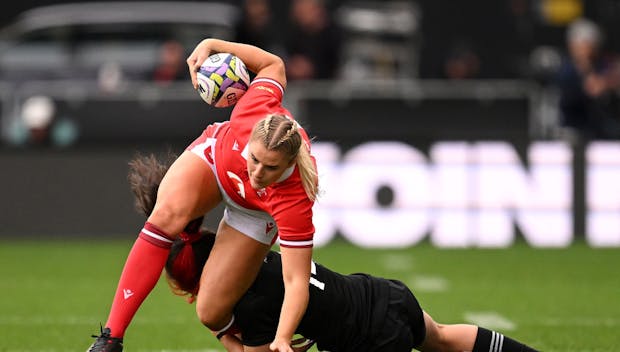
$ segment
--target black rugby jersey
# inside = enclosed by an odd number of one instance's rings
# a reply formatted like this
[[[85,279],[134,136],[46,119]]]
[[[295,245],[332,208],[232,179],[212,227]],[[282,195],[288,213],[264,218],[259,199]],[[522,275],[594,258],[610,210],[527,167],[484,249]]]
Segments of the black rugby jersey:
[[[342,275],[313,262],[309,291],[310,295],[308,306],[296,332],[317,342],[317,349],[334,352],[345,351],[371,351],[373,332],[380,331],[387,312],[389,296],[389,284],[387,280],[363,274]],[[270,252],[266,257],[255,282],[237,304],[234,311],[236,322],[242,333],[243,344],[250,346],[258,346],[270,343],[275,337],[284,294],[280,253]]]

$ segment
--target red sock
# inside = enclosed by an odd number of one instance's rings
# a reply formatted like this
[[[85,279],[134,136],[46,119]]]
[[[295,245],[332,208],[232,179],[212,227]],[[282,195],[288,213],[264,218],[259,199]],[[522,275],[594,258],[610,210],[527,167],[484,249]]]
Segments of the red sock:
[[[151,224],[147,222],[131,250],[128,256],[120,278],[106,326],[110,328],[112,337],[123,337],[126,329],[136,312],[158,281],[166,261],[172,241],[168,235]]]

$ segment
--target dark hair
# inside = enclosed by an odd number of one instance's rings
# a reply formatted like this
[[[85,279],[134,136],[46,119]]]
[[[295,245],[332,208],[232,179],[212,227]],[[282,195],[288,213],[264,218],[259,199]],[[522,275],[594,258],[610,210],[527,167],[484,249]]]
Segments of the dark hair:
[[[136,210],[142,213],[147,217],[150,215],[156,203],[158,188],[164,176],[176,157],[175,155],[168,153],[164,162],[160,160],[153,154],[146,156],[138,154],[129,162],[129,170],[128,179],[131,190],[136,198],[134,203]]]
[[[196,293],[203,267],[209,255],[215,240],[215,233],[201,226],[204,217],[200,217],[190,222],[172,244],[165,267],[167,281],[175,294],[182,295],[192,295]],[[164,176],[177,157],[169,152],[163,161],[152,154],[146,156],[137,154],[129,163],[129,171],[128,178],[131,189],[135,197],[135,208],[148,217],[156,204],[158,188]]]

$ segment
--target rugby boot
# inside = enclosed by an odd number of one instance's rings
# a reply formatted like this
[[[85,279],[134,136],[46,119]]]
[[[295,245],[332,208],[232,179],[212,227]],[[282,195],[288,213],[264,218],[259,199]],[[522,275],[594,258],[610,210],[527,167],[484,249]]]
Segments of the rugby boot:
[[[123,338],[110,337],[111,330],[108,328],[100,328],[101,332],[99,336],[93,335],[91,336],[97,339],[95,341],[86,352],[123,352]]]

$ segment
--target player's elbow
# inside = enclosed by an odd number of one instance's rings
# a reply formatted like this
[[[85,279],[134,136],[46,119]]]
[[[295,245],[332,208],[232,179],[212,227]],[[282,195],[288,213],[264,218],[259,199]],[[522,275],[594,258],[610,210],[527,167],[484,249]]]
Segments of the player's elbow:
[[[286,78],[286,68],[283,59],[278,56],[274,54],[268,53],[265,59],[262,63],[260,70],[257,71],[257,76],[266,77],[273,79],[282,85],[283,88],[286,88],[287,81]]]
[[[271,54],[271,60],[270,65],[275,69],[278,71],[285,73],[286,69],[284,60],[280,57],[274,54]]]

